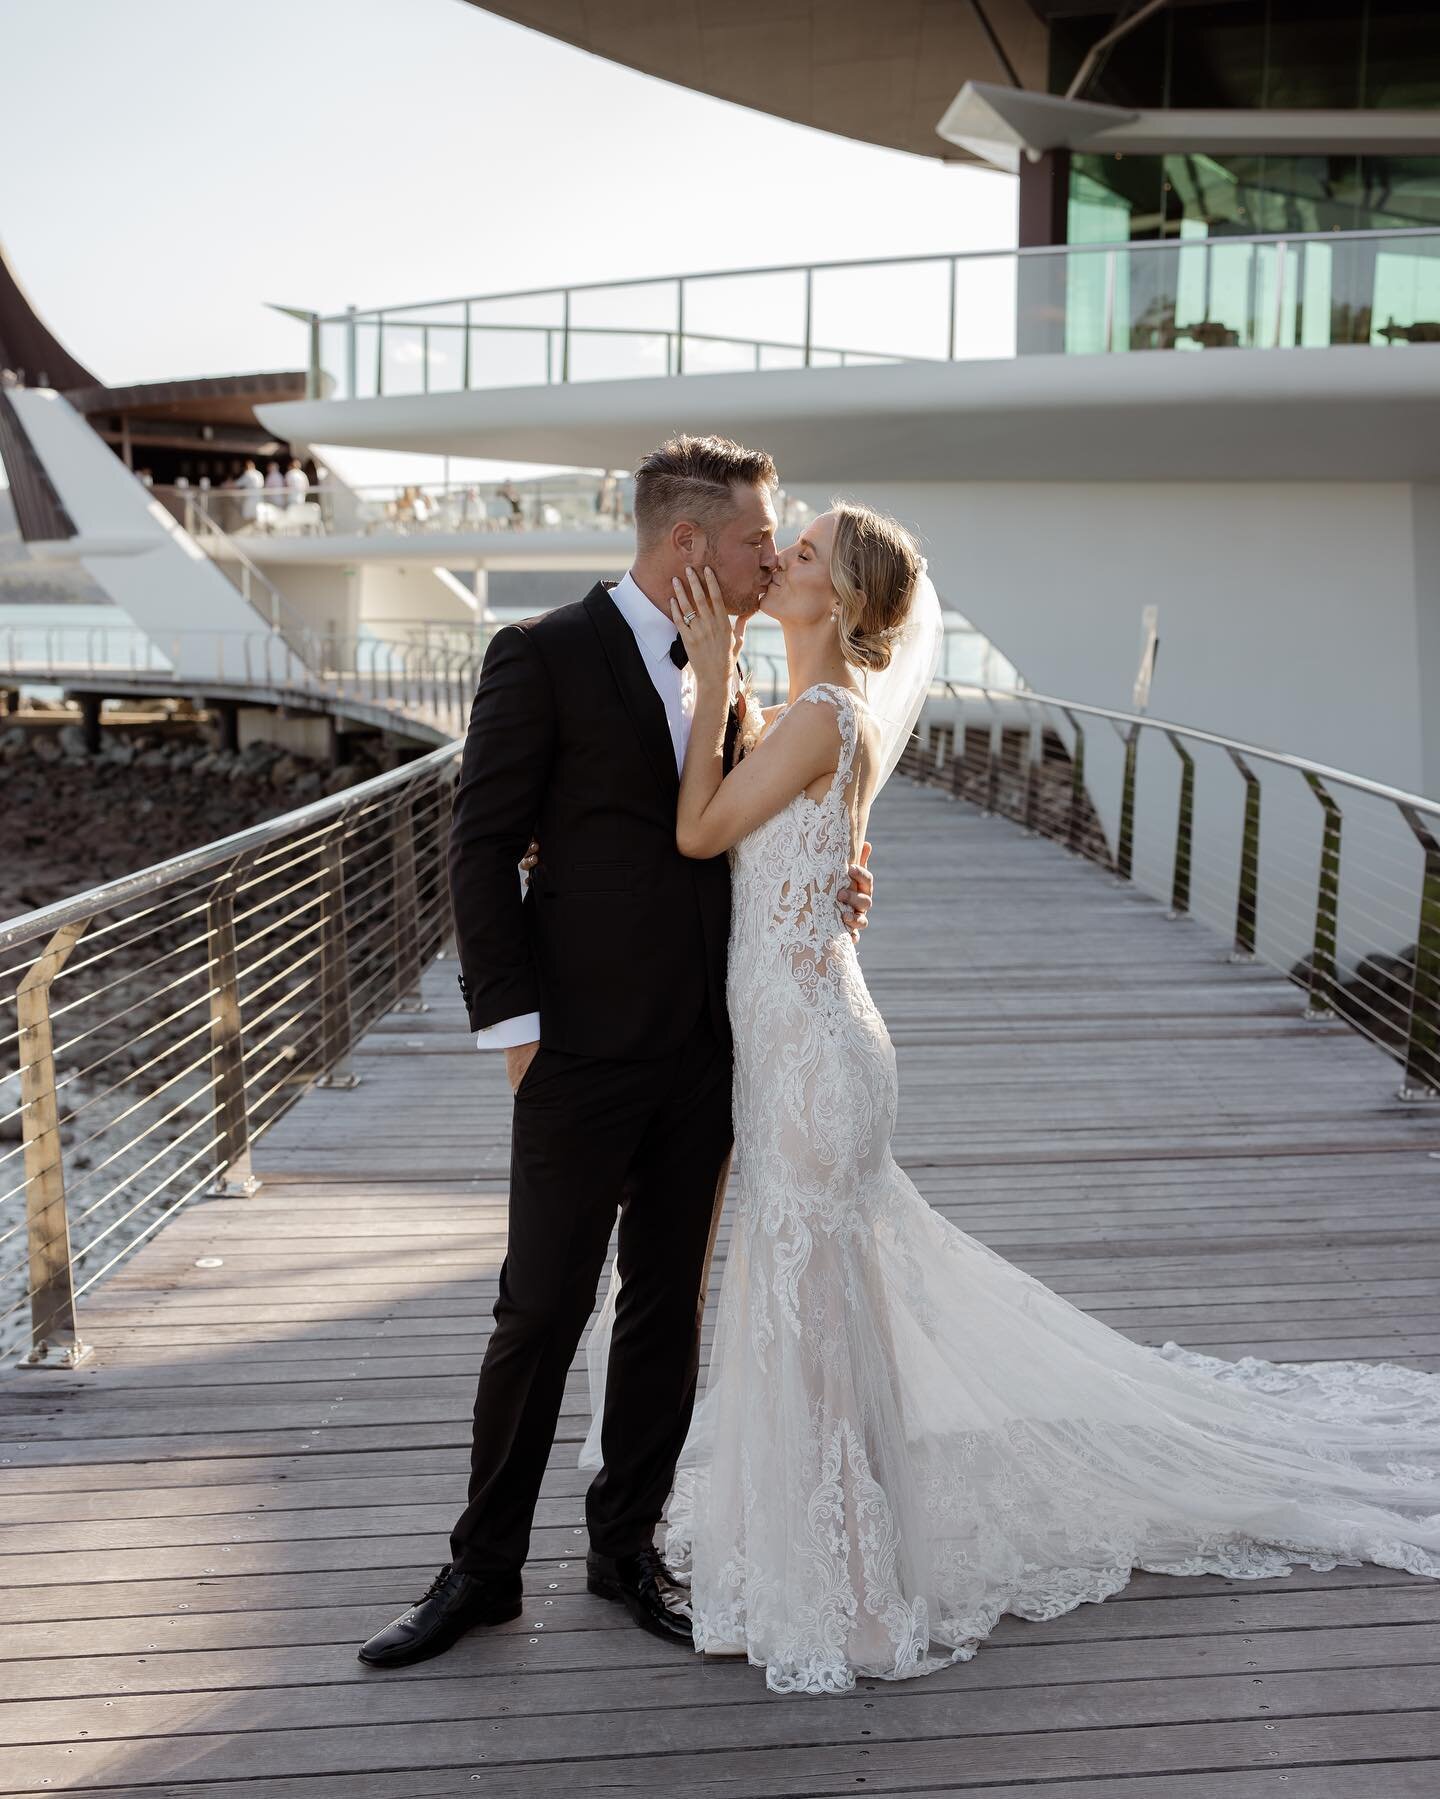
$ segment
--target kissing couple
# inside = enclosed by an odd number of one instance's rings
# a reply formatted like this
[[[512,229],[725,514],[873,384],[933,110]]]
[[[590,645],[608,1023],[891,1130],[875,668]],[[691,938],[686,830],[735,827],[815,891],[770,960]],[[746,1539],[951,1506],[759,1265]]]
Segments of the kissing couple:
[[[620,583],[493,636],[473,705],[451,826],[448,862],[462,989],[480,1048],[504,1051],[514,1098],[508,1244],[476,1398],[468,1501],[451,1534],[451,1559],[419,1601],[360,1648],[362,1662],[387,1669],[439,1655],[470,1629],[518,1617],[532,1521],[569,1373],[619,1220],[611,1288],[588,1345],[594,1422],[583,1459],[599,1466],[586,1495],[588,1590],[624,1606],[638,1625],[689,1650],[749,1657],[776,1692],[845,1692],[861,1677],[908,1678],[972,1656],[1003,1613],[1041,1620],[1119,1591],[1135,1568],[1251,1577],[1362,1559],[1440,1576],[1440,1378],[1390,1364],[1233,1362],[1134,1343],[1072,1305],[931,1210],[890,1153],[898,1096],[895,1051],[862,975],[856,947],[872,897],[865,840],[872,807],[918,719],[943,645],[942,611],[915,540],[895,519],[839,502],[777,553],[772,459],[719,437],[677,437],[635,471],[636,562]],[[742,722],[735,671],[744,618],[758,606],[784,632],[790,699]],[[695,1405],[706,1282],[728,1177],[734,1206],[706,1391]]]

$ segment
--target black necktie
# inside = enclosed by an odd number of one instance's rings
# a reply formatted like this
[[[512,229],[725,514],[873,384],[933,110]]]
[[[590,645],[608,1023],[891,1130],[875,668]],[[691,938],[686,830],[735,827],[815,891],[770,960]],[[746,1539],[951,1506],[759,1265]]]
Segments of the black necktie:
[[[688,653],[681,636],[678,631],[668,651],[670,660],[677,668],[682,669],[688,665]]]

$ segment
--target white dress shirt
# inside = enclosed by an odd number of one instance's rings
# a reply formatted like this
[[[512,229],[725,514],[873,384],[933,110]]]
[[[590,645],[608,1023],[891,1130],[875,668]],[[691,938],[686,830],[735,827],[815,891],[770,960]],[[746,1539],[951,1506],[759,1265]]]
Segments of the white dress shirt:
[[[664,706],[678,772],[683,766],[695,703],[695,681],[691,668],[678,669],[668,654],[678,632],[668,612],[661,612],[639,587],[629,571],[610,592],[610,598],[631,629],[650,678]],[[505,1049],[538,1041],[540,1034],[540,1013],[534,1012],[502,1021],[478,1031],[476,1043],[479,1049]]]

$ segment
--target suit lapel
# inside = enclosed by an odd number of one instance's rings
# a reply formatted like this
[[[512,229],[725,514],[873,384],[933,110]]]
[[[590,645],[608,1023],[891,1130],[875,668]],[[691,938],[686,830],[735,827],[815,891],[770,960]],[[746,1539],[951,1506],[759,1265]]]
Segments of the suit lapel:
[[[589,615],[644,750],[669,805],[675,805],[679,784],[672,741],[663,703],[649,675],[633,633],[603,584],[596,584],[583,603]]]

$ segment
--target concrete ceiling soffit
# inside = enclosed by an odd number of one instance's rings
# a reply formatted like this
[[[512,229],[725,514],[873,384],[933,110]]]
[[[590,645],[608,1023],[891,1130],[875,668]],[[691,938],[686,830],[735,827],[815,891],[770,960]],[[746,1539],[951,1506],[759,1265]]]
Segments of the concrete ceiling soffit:
[[[972,77],[1009,79],[1005,65],[968,0],[788,0],[522,0],[497,4],[470,0],[473,5],[599,56],[678,85],[817,129],[915,154],[955,161],[973,161],[972,152],[936,134],[934,123],[963,82]],[[1026,0],[982,0],[985,17],[1011,66],[1023,81],[1041,88],[1046,74],[1047,29]]]

